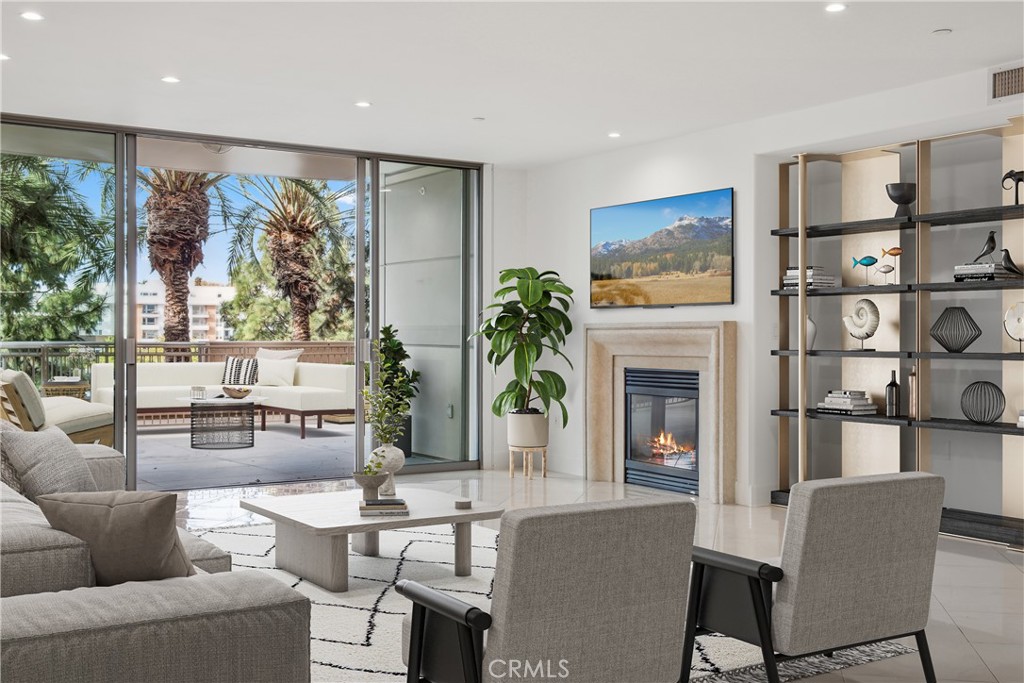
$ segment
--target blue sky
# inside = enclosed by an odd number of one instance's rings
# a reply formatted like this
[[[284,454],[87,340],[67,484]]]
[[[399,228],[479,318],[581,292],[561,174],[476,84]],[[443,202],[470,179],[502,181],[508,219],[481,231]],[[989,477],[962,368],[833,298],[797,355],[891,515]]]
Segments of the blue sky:
[[[591,210],[591,246],[607,241],[623,239],[631,240],[640,239],[670,225],[682,215],[715,217],[722,216],[732,216],[732,189],[718,190],[595,209]]]
[[[204,261],[193,274],[193,278],[200,277],[205,280],[222,284],[228,284],[228,257],[231,239],[231,232],[225,230],[223,222],[219,216],[211,216],[210,236],[204,246]],[[85,197],[90,207],[98,216],[101,212],[101,203],[102,181],[98,175],[93,174],[78,183],[78,189]],[[236,210],[241,208],[247,203],[240,192],[236,176],[232,176],[221,182]],[[144,244],[138,259],[137,272],[139,281],[149,280],[156,277],[150,265]],[[148,194],[141,185],[137,192],[137,204],[141,210]],[[335,191],[348,184],[343,182],[329,182],[330,189]]]

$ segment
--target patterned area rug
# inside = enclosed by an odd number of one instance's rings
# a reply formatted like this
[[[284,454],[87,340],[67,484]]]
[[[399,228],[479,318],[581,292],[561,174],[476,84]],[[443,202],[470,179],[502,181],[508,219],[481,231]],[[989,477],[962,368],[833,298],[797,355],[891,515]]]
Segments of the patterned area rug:
[[[401,657],[401,623],[411,604],[393,589],[396,581],[408,578],[447,592],[484,609],[489,609],[498,535],[494,531],[477,525],[473,526],[473,576],[454,577],[454,540],[451,526],[423,527],[418,529],[380,532],[380,556],[371,558],[352,553],[349,560],[349,592],[332,593],[275,567],[273,524],[218,529],[197,533],[232,554],[235,569],[255,568],[264,571],[308,596],[312,602],[312,680],[345,683],[401,682],[406,676]],[[761,683],[765,677],[759,649],[732,639],[711,635],[698,638],[692,679],[706,683]],[[843,651],[832,657],[812,657],[779,665],[782,681],[794,680],[915,651],[904,646],[888,643]]]

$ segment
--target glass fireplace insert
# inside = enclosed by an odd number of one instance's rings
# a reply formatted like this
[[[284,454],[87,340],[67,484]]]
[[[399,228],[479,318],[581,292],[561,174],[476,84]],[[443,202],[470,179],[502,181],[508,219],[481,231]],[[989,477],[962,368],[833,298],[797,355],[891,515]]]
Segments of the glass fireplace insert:
[[[625,462],[625,482],[694,494],[698,493],[699,471],[698,465],[699,389],[699,373],[694,371],[625,368],[626,399],[625,410],[626,427]]]

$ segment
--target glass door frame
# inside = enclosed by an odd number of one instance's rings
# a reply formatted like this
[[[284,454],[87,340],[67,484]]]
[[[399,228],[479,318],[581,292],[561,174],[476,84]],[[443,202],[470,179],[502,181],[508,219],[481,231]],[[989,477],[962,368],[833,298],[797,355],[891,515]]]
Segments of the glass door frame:
[[[0,122],[48,128],[106,133],[115,136],[115,231],[114,322],[115,327],[114,370],[115,388],[122,386],[125,392],[115,391],[114,412],[114,445],[126,458],[127,489],[135,490],[137,481],[136,346],[134,333],[137,316],[135,286],[138,269],[137,203],[135,193],[137,162],[136,145],[138,136],[153,137],[186,142],[261,148],[302,153],[349,156],[356,160],[357,177],[355,242],[363,248],[356,249],[356,312],[354,328],[354,355],[357,369],[368,356],[370,340],[376,337],[379,324],[376,290],[378,286],[376,243],[380,232],[379,191],[379,169],[382,160],[467,170],[464,186],[470,191],[464,202],[468,228],[464,232],[466,262],[463,269],[464,308],[469,328],[475,327],[472,320],[481,300],[481,261],[479,251],[482,222],[483,164],[436,158],[372,153],[365,151],[181,132],[132,126],[122,126],[0,112]],[[415,466],[416,471],[479,469],[481,462],[481,431],[477,423],[481,410],[480,361],[480,344],[470,344],[464,363],[470,364],[471,371],[464,374],[467,384],[463,401],[466,406],[467,425],[463,439],[470,456],[467,461]],[[362,401],[356,399],[356,472],[365,463],[365,419]],[[365,310],[367,269],[371,272],[370,310]],[[363,373],[357,372],[356,389],[358,398],[365,383]],[[366,264],[365,249],[367,235],[370,241],[371,263]],[[369,324],[360,325],[360,310]],[[369,330],[370,334],[361,336],[363,330]]]

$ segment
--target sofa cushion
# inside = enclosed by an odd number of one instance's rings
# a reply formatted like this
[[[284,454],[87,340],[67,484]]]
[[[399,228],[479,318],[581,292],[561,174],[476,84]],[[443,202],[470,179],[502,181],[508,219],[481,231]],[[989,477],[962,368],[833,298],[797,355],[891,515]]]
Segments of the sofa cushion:
[[[37,430],[44,425],[46,420],[46,414],[41,401],[41,397],[34,383],[26,373],[9,369],[2,369],[0,373],[0,381],[10,383],[18,393],[32,423]]]
[[[37,432],[25,432],[4,420],[0,425],[0,447],[17,471],[27,498],[32,500],[43,494],[67,492],[96,491],[96,484],[81,453],[67,435],[57,427],[47,427]]]
[[[23,486],[16,470],[4,451],[0,450],[0,477],[3,483],[19,494],[23,492]]]
[[[221,380],[222,384],[227,385],[240,386],[244,385],[249,386],[256,384],[258,375],[259,363],[258,359],[229,356],[225,359],[223,374]]]
[[[260,360],[267,359],[275,360],[290,359],[298,359],[305,350],[301,348],[295,349],[268,349],[260,347],[255,354],[255,358]]]
[[[124,490],[125,486],[125,458],[121,453],[107,446],[96,444],[76,444],[79,451],[83,456],[96,484],[97,491]]]
[[[95,585],[88,545],[80,539],[50,527],[40,509],[6,485],[0,485],[0,596],[5,596],[64,590]]]
[[[294,386],[292,387],[260,387],[257,392],[264,397],[263,406],[269,409],[276,408],[298,411],[310,411],[351,410],[354,406],[346,404],[344,392],[316,387],[306,387]]]
[[[260,386],[278,386],[291,387],[295,382],[296,367],[299,362],[295,359],[265,359],[260,361],[257,384]]]
[[[88,402],[77,398],[66,396],[44,397],[42,401],[46,411],[46,424],[58,427],[63,431],[68,434],[113,424],[113,408],[108,405]]]
[[[108,586],[130,581],[149,581],[195,574],[175,527],[176,495],[152,492],[117,491],[105,492],[54,494],[38,497],[37,502],[52,527],[83,539],[89,544],[97,585]]]

